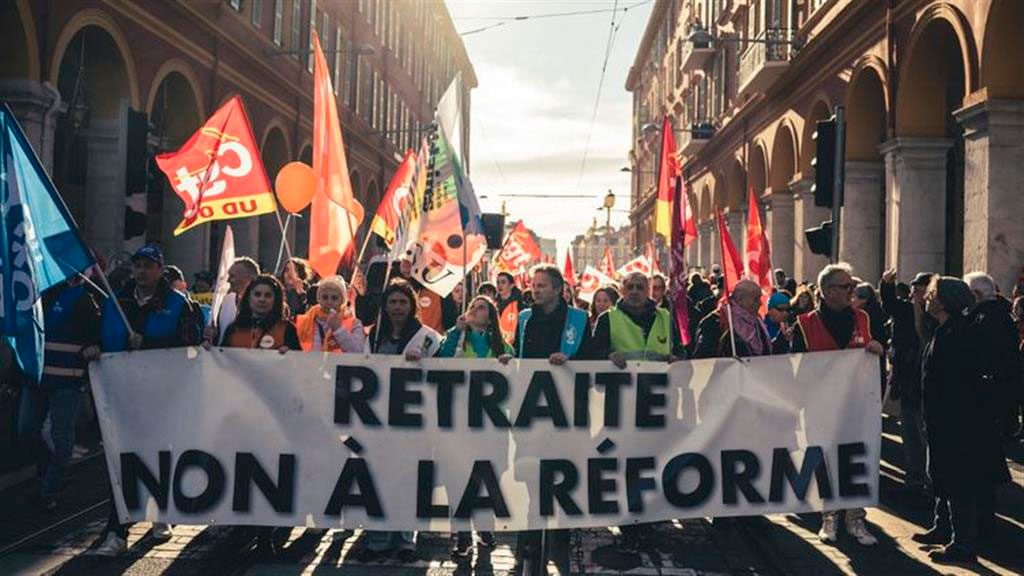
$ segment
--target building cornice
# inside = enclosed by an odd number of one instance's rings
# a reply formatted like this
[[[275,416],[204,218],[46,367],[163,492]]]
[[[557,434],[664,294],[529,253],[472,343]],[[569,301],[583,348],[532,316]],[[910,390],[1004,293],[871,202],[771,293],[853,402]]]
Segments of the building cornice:
[[[637,84],[642,73],[647,56],[659,28],[663,23],[663,14],[667,9],[672,0],[656,0],[655,4],[648,18],[642,39],[634,59],[634,63],[630,68],[625,84],[625,89],[630,92],[634,91]]]

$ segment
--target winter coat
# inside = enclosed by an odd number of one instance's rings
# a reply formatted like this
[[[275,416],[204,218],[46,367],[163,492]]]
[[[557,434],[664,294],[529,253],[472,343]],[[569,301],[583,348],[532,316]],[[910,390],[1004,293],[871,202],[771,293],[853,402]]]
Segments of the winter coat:
[[[971,312],[969,319],[973,335],[973,340],[977,342],[982,376],[982,388],[990,413],[998,422],[1004,436],[1012,435],[1017,429],[1017,401],[1022,385],[1019,367],[1016,361],[1017,341],[1016,329],[1009,308],[1004,301],[996,299],[980,303]]]
[[[1008,481],[1010,477],[1001,447],[995,422],[990,413],[982,387],[979,342],[972,338],[972,329],[967,318],[954,314],[939,328],[924,348],[922,356],[922,393],[929,452],[929,470],[936,496],[946,498],[966,496],[990,489],[992,485]]]

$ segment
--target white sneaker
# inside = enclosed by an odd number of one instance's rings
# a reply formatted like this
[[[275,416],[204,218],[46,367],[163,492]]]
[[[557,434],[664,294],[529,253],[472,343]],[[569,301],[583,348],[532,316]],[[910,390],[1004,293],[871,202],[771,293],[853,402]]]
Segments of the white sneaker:
[[[822,517],[822,526],[818,533],[818,537],[823,543],[832,544],[837,542],[838,518],[834,515],[825,512]]]
[[[91,555],[106,557],[115,557],[124,553],[128,547],[125,539],[110,531],[100,546],[91,551]]]
[[[154,539],[161,542],[169,540],[174,536],[170,525],[165,523],[154,523],[152,527],[151,534]]]
[[[862,518],[858,518],[851,521],[847,521],[846,526],[847,532],[856,539],[858,543],[864,546],[874,546],[879,542],[867,529]]]

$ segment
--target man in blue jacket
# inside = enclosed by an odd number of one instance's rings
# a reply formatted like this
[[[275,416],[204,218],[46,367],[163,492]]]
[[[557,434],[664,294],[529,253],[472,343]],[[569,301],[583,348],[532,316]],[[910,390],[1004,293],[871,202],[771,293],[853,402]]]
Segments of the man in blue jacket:
[[[104,302],[101,320],[101,345],[104,352],[169,348],[190,346],[200,344],[202,328],[202,315],[195,304],[185,295],[173,289],[163,275],[164,258],[159,248],[152,245],[145,245],[132,256],[132,279],[115,295],[131,327],[129,331],[115,306],[113,297]],[[121,525],[112,504],[105,539],[93,554],[104,556],[117,556],[126,550],[127,525]],[[167,524],[154,524],[153,536],[159,540],[169,539],[173,534]]]

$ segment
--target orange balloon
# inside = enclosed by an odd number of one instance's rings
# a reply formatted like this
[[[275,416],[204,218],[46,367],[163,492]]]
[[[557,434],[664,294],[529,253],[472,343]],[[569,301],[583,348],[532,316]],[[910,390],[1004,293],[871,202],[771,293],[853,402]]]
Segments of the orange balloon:
[[[293,214],[299,213],[309,205],[316,191],[317,183],[316,174],[310,166],[304,163],[296,161],[287,164],[279,170],[275,180],[277,197],[282,207],[287,211]]]

